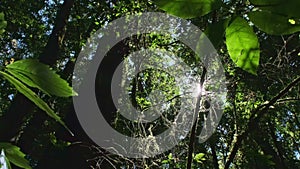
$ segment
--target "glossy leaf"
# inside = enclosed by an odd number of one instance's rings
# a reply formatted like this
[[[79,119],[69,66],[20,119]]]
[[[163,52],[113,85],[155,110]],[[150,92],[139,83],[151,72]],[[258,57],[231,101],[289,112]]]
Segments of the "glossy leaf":
[[[41,110],[45,111],[48,115],[57,121],[61,124],[72,134],[65,124],[57,114],[37,95],[34,92],[21,82],[12,76],[2,71],[0,71],[0,74],[12,84],[16,87],[17,90],[38,106]]]
[[[173,1],[167,0],[154,0],[155,4],[160,8],[168,13],[185,19],[192,18],[205,15],[212,11],[221,7],[222,1],[220,0],[177,0]]]
[[[43,64],[36,60],[32,59],[26,59],[24,60],[20,60],[13,63],[7,66],[7,68],[8,72],[28,86],[37,88],[49,95],[54,95],[62,97],[67,97],[77,95],[65,80],[61,78],[52,70],[47,65]]]
[[[255,5],[264,6],[274,6],[279,4],[282,3],[283,0],[250,0],[251,3]]]
[[[284,16],[289,17],[293,17],[300,18],[300,11],[299,13],[300,1],[298,0],[287,0],[289,1],[283,0],[250,0],[251,3],[256,6],[263,10],[267,10]]]
[[[259,44],[258,39],[253,30],[249,25],[246,20],[240,17],[237,17],[229,26],[226,30],[226,44],[230,57],[237,66],[248,72],[256,75],[257,68],[259,63],[260,53]]]
[[[268,11],[254,11],[249,13],[248,14],[248,15],[250,19],[254,24],[256,26],[263,31],[269,34],[274,35],[285,35],[294,33],[300,31],[300,24],[296,24],[295,22],[289,22],[290,17],[286,17],[275,13],[272,13]]]
[[[20,151],[20,148],[16,146],[9,143],[0,143],[0,149],[4,149],[5,155],[10,162],[19,167],[26,169],[31,169],[31,167],[27,159],[25,159],[25,155],[24,153]]]
[[[228,19],[224,19],[212,24],[210,24],[204,32],[206,36],[210,39],[211,42],[214,46],[216,48],[220,45],[223,40],[226,28],[228,25]]]

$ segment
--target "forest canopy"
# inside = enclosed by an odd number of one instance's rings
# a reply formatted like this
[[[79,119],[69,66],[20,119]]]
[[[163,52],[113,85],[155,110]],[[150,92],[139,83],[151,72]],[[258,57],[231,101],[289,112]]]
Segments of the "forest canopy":
[[[288,168],[293,169],[300,168],[300,23],[300,0],[182,0],[178,1],[164,0],[119,0],[94,1],[90,0],[53,0],[49,1],[23,0],[2,0],[0,6],[0,168],[51,169],[82,168],[161,168],[168,169],[177,168],[234,169],[243,168],[259,169],[263,168],[278,169]],[[74,86],[82,82],[76,71],[78,60],[83,59],[82,66],[86,63],[93,63],[87,49],[101,53],[100,49],[107,50],[98,66],[93,83],[95,89],[90,96],[95,96],[99,109],[110,128],[129,138],[144,138],[143,145],[131,145],[131,149],[138,148],[140,152],[148,152],[154,156],[141,156],[134,158],[115,153],[97,144],[82,125],[81,117],[77,113],[76,102],[86,94]],[[175,146],[162,152],[157,147],[165,146],[166,140],[160,140],[156,137],[173,126],[182,124],[192,124],[185,130],[174,130],[179,135]],[[128,16],[145,16],[147,12],[155,13],[161,17],[140,19],[139,24],[159,23],[164,19],[160,26],[152,25],[153,29],[167,29],[166,33],[142,30],[136,31],[138,26]],[[93,46],[94,41],[110,35],[115,35],[114,41],[123,36],[120,30],[124,30],[124,34],[135,30],[134,35],[123,38],[111,47],[108,40]],[[122,18],[129,23],[118,27],[111,28],[110,24]],[[187,99],[192,93],[196,93],[193,105]],[[87,116],[92,113],[88,106],[84,106]],[[120,77],[115,76],[116,69],[121,73]],[[184,91],[196,84],[196,89]],[[183,121],[178,122],[178,116],[182,114]],[[206,56],[207,50],[215,54]],[[207,128],[208,122],[213,129]],[[206,37],[209,43],[204,44]],[[121,109],[116,103],[122,104]],[[201,131],[207,131],[206,136]]]

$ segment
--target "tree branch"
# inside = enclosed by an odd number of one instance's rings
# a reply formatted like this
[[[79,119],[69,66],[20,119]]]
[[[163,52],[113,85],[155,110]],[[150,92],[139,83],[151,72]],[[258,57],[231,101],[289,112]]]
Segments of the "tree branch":
[[[237,140],[232,145],[233,147],[230,152],[224,169],[228,169],[231,164],[232,163],[237,152],[243,140],[247,137],[250,132],[254,130],[256,125],[257,125],[259,120],[268,112],[268,108],[273,105],[282,97],[292,88],[298,83],[300,82],[300,77],[297,77],[296,79],[289,84],[274,97],[270,100],[271,101],[266,102],[257,108],[255,109],[250,118],[246,128],[244,132],[242,132],[238,137],[237,135]]]
[[[217,155],[215,145],[211,144],[210,143],[211,151],[212,151],[213,163],[214,169],[219,169],[219,167]]]
[[[200,81],[200,91],[197,98],[195,110],[194,114],[196,117],[196,119],[192,127],[191,132],[190,138],[189,141],[188,156],[187,165],[187,169],[191,169],[192,165],[192,163],[193,157],[192,157],[194,150],[194,145],[195,141],[196,131],[198,120],[198,115],[200,107],[200,103],[202,95],[202,90],[205,79],[206,73],[207,71],[205,67],[203,67],[203,70]]]

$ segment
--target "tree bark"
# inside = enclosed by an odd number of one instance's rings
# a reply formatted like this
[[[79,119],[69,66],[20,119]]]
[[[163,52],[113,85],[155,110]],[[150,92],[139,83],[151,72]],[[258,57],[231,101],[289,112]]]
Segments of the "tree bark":
[[[23,123],[23,119],[24,119],[26,114],[34,112],[35,105],[29,100],[21,94],[18,93],[15,97],[7,112],[0,118],[0,141],[11,141],[18,133]],[[61,9],[58,13],[54,28],[50,36],[47,44],[42,54],[38,59],[43,63],[53,66],[56,62],[59,56],[59,49],[60,43],[63,39],[67,20],[74,2],[73,0],[65,0],[61,8]]]
[[[215,147],[215,145],[211,144],[211,146],[210,146],[212,151],[213,163],[213,165],[215,169],[219,169],[219,167],[217,155]]]

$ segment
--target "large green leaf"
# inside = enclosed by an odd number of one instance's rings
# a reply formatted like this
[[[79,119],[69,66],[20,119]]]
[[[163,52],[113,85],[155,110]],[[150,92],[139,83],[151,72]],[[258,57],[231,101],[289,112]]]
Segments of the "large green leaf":
[[[17,90],[38,106],[41,110],[45,111],[48,115],[57,121],[61,124],[72,134],[71,132],[65,124],[57,114],[37,95],[34,92],[21,82],[12,76],[2,71],[0,71],[0,74],[12,84],[16,87]]]
[[[250,1],[253,5],[266,6],[274,6],[279,4],[282,3],[283,0],[250,0]]]
[[[261,0],[250,0],[251,3],[257,7],[258,7],[263,10],[267,10],[275,13],[283,15],[287,17],[293,17],[300,18],[300,14],[299,10],[300,6],[300,0]]]
[[[17,166],[26,169],[31,169],[31,167],[27,159],[25,159],[25,155],[24,153],[20,151],[20,148],[16,146],[9,143],[5,143],[1,142],[0,145],[0,150],[3,149],[4,149],[5,155],[9,161],[16,165]]]
[[[296,22],[290,22],[294,20],[292,20],[288,17],[284,16],[274,13],[267,11],[255,11],[248,13],[248,15],[250,19],[254,24],[256,26],[263,31],[269,34],[274,35],[282,35],[291,34],[300,31],[300,24],[296,24]]]
[[[221,43],[223,41],[226,28],[227,28],[229,19],[223,19],[215,23],[209,25],[205,31],[204,30],[205,35],[209,38],[211,42],[214,46],[215,48],[219,48],[218,47]]]
[[[47,65],[43,64],[36,60],[32,59],[26,59],[24,60],[20,60],[8,65],[7,67],[7,71],[13,75],[15,77],[24,83],[29,86],[34,87],[39,89],[47,94],[54,95],[62,97],[66,97],[76,95],[76,94],[73,90],[64,79],[61,78],[52,70]]]
[[[168,13],[169,13],[176,16],[187,19],[189,18],[193,18],[198,16],[202,16],[207,14],[213,10],[217,9],[221,7],[222,1],[220,0],[171,0],[173,1],[167,0],[154,0],[154,3],[160,8]]]
[[[226,32],[226,44],[230,57],[237,66],[248,72],[256,75],[257,68],[259,63],[260,53],[259,44],[258,39],[252,28],[251,28],[247,22],[247,21],[240,17],[238,17],[227,27]]]

